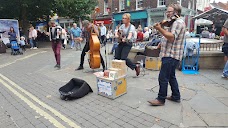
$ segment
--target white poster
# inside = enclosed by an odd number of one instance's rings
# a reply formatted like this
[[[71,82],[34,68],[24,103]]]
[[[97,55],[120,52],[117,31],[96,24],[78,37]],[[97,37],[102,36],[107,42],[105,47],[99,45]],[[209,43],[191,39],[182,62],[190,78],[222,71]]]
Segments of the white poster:
[[[17,36],[21,36],[19,34],[19,27],[18,20],[10,19],[0,19],[0,34],[2,39],[4,43],[5,44],[10,43],[9,40],[8,32],[10,31],[10,27],[13,27],[15,31],[17,34]]]
[[[104,81],[99,79],[97,84],[98,88],[98,92],[100,93],[104,93],[105,95],[110,96],[112,95],[112,90],[111,83],[109,82]]]

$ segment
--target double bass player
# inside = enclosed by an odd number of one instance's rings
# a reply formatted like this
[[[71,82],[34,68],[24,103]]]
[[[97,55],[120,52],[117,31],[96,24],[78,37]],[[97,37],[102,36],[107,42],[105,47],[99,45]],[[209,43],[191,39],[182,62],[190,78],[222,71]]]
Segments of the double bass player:
[[[87,20],[84,20],[82,23],[83,28],[84,26],[84,31],[82,37],[86,39],[86,43],[82,51],[81,56],[80,64],[78,68],[74,70],[80,70],[84,69],[83,65],[84,63],[84,59],[87,51],[88,52],[90,49],[90,42],[91,32],[89,31],[93,30],[97,35],[98,36],[99,36],[99,32],[97,26],[91,23]],[[102,55],[100,54],[101,63],[103,68],[103,72],[105,69],[105,65]]]

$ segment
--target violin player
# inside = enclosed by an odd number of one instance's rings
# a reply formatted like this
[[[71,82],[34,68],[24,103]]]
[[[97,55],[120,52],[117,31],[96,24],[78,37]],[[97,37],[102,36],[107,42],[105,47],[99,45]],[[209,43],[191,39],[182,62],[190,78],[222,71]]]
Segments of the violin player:
[[[84,27],[84,31],[82,37],[86,39],[86,43],[82,51],[81,55],[80,66],[76,69],[74,70],[81,70],[85,68],[83,66],[84,62],[84,58],[86,54],[86,51],[87,53],[90,49],[90,44],[89,46],[91,34],[90,30],[91,31],[92,28],[95,34],[96,33],[98,37],[99,35],[98,27],[95,25],[94,25],[87,20],[83,20],[85,21],[82,21],[82,26]],[[100,53],[101,63],[103,68],[103,72],[105,69],[105,64],[102,56],[101,55]],[[82,41],[82,38],[81,39]]]
[[[154,100],[147,101],[153,106],[161,106],[165,104],[166,99],[171,101],[180,103],[180,97],[181,99],[178,83],[175,74],[175,70],[179,62],[182,58],[184,46],[184,42],[185,28],[185,22],[180,18],[181,14],[181,6],[178,4],[172,4],[168,6],[166,13],[168,19],[171,19],[174,15],[178,16],[177,20],[176,18],[167,30],[161,27],[164,26],[160,23],[155,23],[154,28],[160,32],[164,37],[164,40],[158,45],[161,49],[160,54],[161,59],[162,57],[162,64],[158,79],[159,81],[159,90],[158,97]],[[168,82],[170,84],[172,92],[172,95],[167,97]]]

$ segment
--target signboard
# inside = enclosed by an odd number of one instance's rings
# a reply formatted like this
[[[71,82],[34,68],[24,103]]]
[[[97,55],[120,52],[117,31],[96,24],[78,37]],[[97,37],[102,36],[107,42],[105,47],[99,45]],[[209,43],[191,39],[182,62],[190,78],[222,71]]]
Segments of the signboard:
[[[127,7],[131,6],[130,5],[130,0],[127,0]]]
[[[5,32],[1,34],[2,39],[4,43],[5,44],[10,43],[9,40],[8,32],[10,31],[10,27],[13,27],[18,37],[19,35],[20,37],[19,29],[19,25],[18,20],[10,19],[0,19],[0,32]]]
[[[46,32],[47,32],[47,22],[38,22],[40,23],[36,23],[36,30],[40,31],[41,33]]]
[[[102,24],[100,23],[107,24],[111,24],[112,22],[112,20],[110,19],[106,19],[104,20],[97,20],[93,23],[98,24]]]
[[[104,93],[105,95],[110,96],[112,95],[112,89],[111,82],[104,81],[100,79],[99,79],[97,84],[98,88],[98,92],[100,93]]]

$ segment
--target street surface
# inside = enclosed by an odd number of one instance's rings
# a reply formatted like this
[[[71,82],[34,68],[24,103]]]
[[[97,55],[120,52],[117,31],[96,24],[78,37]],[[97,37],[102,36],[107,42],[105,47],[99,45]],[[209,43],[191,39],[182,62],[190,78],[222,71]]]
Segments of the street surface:
[[[127,83],[128,89],[126,94],[114,100],[97,95],[96,78],[92,73],[103,69],[93,70],[90,69],[87,61],[85,61],[84,70],[78,71],[73,70],[79,66],[81,51],[76,51],[72,49],[61,50],[61,70],[54,69],[55,62],[53,53],[49,42],[40,43],[40,48],[36,50],[27,49],[24,55],[11,56],[9,48],[5,54],[0,54],[0,128],[52,128],[56,127],[63,128],[77,127],[90,128],[155,128],[228,128],[228,79],[221,78],[222,70],[200,70],[200,75],[183,75],[181,71],[177,71],[177,77],[180,87],[182,99],[181,103],[177,103],[166,101],[165,106],[157,107],[153,107],[148,104],[147,100],[156,98],[159,87],[158,82],[158,77],[159,71],[145,70],[145,76],[141,75],[135,78],[135,71],[131,71],[128,67],[127,76]],[[67,83],[72,78],[79,78],[84,80],[89,83],[94,92],[87,95],[80,99],[69,101],[64,101],[60,99],[58,89]],[[110,67],[110,62],[113,56],[108,55],[108,67]],[[108,43],[107,49],[109,53],[112,45]],[[105,60],[104,46],[101,51]],[[169,95],[171,94],[169,89]]]

